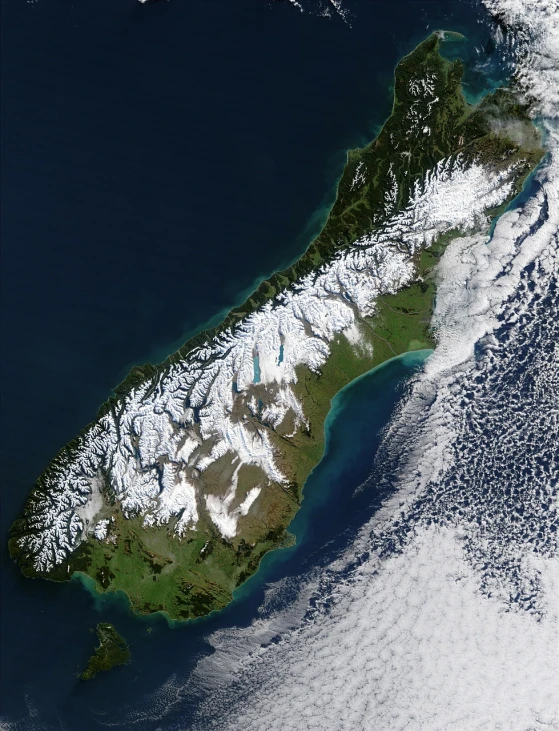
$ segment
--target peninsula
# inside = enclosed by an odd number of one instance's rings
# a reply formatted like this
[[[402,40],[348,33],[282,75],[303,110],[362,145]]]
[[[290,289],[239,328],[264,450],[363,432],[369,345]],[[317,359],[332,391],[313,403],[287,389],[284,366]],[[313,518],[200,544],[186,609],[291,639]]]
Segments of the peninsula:
[[[243,305],[232,310],[219,326],[193,337],[163,363],[135,367],[78,436],[61,449],[37,481],[11,531],[9,550],[25,575],[65,581],[78,571],[93,577],[99,591],[125,591],[136,613],[166,612],[173,619],[193,619],[225,606],[231,600],[232,591],[256,571],[263,555],[288,541],[287,529],[302,500],[305,480],[324,452],[324,422],[333,396],[347,383],[393,356],[434,344],[430,323],[436,283],[432,268],[451,237],[486,229],[514,196],[542,156],[541,142],[525,108],[510,90],[500,89],[475,106],[468,105],[462,91],[463,63],[444,59],[440,52],[442,33],[435,33],[396,66],[393,111],[376,139],[365,148],[349,151],[335,201],[324,228],[297,262],[263,282]]]

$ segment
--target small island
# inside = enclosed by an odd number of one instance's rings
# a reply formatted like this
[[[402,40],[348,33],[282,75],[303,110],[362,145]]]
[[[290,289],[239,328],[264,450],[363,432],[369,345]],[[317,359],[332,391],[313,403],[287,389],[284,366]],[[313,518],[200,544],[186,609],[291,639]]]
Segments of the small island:
[[[118,634],[112,624],[108,623],[99,623],[96,628],[96,632],[99,640],[99,645],[89,660],[86,668],[79,676],[81,680],[89,680],[93,678],[100,672],[107,671],[116,666],[127,664],[130,659],[130,652],[127,644],[123,637]]]
[[[264,553],[285,545],[288,526],[301,505],[305,480],[323,456],[324,426],[332,398],[348,383],[396,355],[433,346],[436,339],[430,325],[436,291],[436,264],[453,237],[489,232],[490,222],[506,208],[543,155],[540,138],[527,109],[510,89],[499,89],[474,106],[467,103],[462,90],[463,63],[447,60],[441,52],[444,32],[432,34],[399,63],[395,71],[393,111],[375,140],[363,149],[350,150],[330,214],[320,234],[296,262],[262,282],[246,302],[232,310],[217,327],[194,336],[162,364],[137,366],[101,407],[96,419],[58,453],[36,483],[11,531],[9,550],[25,575],[65,582],[78,572],[93,578],[97,591],[124,591],[137,613],[163,612],[172,619],[189,620],[222,608],[231,601],[233,591],[257,570]]]

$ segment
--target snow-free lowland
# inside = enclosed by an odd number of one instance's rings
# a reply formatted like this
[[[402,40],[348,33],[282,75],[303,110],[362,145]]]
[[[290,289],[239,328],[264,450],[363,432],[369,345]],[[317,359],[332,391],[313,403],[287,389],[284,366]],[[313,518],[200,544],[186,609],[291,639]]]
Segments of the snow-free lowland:
[[[475,107],[467,105],[461,90],[462,63],[446,61],[438,51],[445,34],[433,33],[396,66],[394,110],[376,139],[362,150],[351,150],[338,187],[337,198],[321,233],[295,264],[264,281],[245,303],[231,312],[220,326],[190,340],[162,365],[135,368],[87,428],[55,457],[31,493],[22,518],[14,523],[9,547],[28,576],[46,575],[63,581],[77,571],[88,573],[103,590],[124,590],[139,612],[165,611],[174,618],[189,619],[227,605],[235,588],[257,570],[262,555],[289,539],[285,531],[300,505],[305,479],[322,456],[324,425],[331,398],[347,383],[383,361],[411,349],[427,347],[433,341],[429,325],[436,285],[432,269],[451,238],[477,232],[487,237],[490,219],[510,200],[543,153],[537,133],[512,91],[498,91]]]
[[[35,515],[36,534],[21,538],[22,545],[34,551],[37,570],[46,571],[63,561],[84,535],[85,524],[79,512],[96,498],[96,483],[104,473],[111,472],[111,486],[125,513],[140,513],[146,525],[167,523],[171,516],[181,515],[175,527],[179,533],[198,521],[196,471],[202,472],[214,461],[228,452],[237,464],[259,465],[270,481],[285,481],[275,461],[274,449],[266,434],[232,416],[235,392],[248,393],[254,381],[254,356],[258,356],[261,383],[280,385],[276,399],[268,405],[263,419],[274,425],[281,423],[290,409],[300,425],[306,418],[290,386],[296,381],[296,368],[303,364],[317,371],[329,357],[329,343],[337,333],[352,332],[357,315],[372,315],[378,295],[393,293],[413,280],[415,272],[413,258],[418,248],[429,246],[439,234],[455,229],[468,230],[483,225],[485,210],[498,206],[510,196],[514,169],[497,174],[479,164],[464,166],[460,157],[439,163],[416,187],[415,194],[407,209],[390,219],[381,232],[360,240],[354,250],[340,256],[250,316],[234,331],[226,332],[206,348],[192,352],[184,363],[172,365],[165,377],[142,385],[128,394],[118,414],[107,414],[83,435],[72,459],[48,476],[50,498]],[[204,501],[216,525],[227,538],[235,533],[235,518],[227,512],[227,501],[207,494]],[[105,538],[108,524],[104,519],[94,527],[96,538]],[[201,455],[200,446],[205,443],[213,446]]]
[[[210,688],[194,729],[250,729],[404,729],[412,731],[557,731],[559,727],[559,568],[557,507],[559,422],[559,164],[559,5],[545,0],[488,0],[486,4],[508,28],[507,50],[515,52],[516,74],[543,126],[550,154],[539,169],[532,196],[500,219],[490,240],[480,235],[466,236],[451,243],[440,262],[434,320],[439,342],[424,371],[414,379],[384,438],[372,484],[386,468],[398,476],[394,494],[364,527],[349,549],[323,570],[317,570],[290,582],[288,607],[266,611],[248,627],[226,628],[210,637],[216,653],[198,664],[197,680]],[[149,701],[159,705],[158,719],[190,695],[186,684],[173,677]],[[270,607],[285,588],[280,582],[267,590]]]

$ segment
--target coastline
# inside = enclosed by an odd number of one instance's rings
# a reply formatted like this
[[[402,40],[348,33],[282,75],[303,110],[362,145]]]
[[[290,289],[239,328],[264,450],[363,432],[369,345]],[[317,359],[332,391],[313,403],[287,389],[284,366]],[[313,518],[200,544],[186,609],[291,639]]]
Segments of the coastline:
[[[422,365],[433,352],[432,348],[426,349],[410,350],[388,359],[355,378],[340,389],[331,400],[331,406],[324,423],[323,456],[309,474],[303,488],[303,498],[301,506],[286,530],[296,539],[292,545],[272,549],[263,555],[255,572],[234,590],[230,602],[223,607],[212,611],[206,615],[187,619],[175,619],[167,612],[162,610],[145,614],[135,611],[129,595],[121,589],[99,591],[97,582],[86,573],[77,571],[72,574],[70,581],[78,584],[92,599],[96,610],[101,611],[110,607],[125,608],[127,612],[137,620],[150,623],[162,618],[170,629],[177,629],[206,622],[220,615],[251,593],[254,582],[260,584],[263,578],[262,571],[267,572],[263,564],[273,564],[284,559],[283,552],[298,550],[305,529],[292,532],[293,523],[306,520],[305,503],[307,507],[306,512],[311,511],[317,499],[322,503],[327,500],[327,496],[318,497],[314,495],[309,499],[306,493],[307,483],[320,468],[323,461],[327,456],[330,445],[331,432],[335,421],[349,405],[343,402],[358,384],[375,376],[393,364],[400,363],[411,369]]]
[[[350,29],[336,18],[313,16],[313,0],[304,0],[310,12],[301,15],[288,4],[236,0],[216,8],[202,0],[162,4],[140,17],[127,4],[77,5],[9,3],[6,7],[14,30],[7,42],[13,63],[7,71],[11,110],[5,110],[14,143],[6,152],[7,195],[12,202],[4,218],[5,244],[3,416],[4,434],[3,486],[2,721],[9,725],[101,731],[151,725],[167,729],[212,725],[211,705],[203,702],[222,680],[206,671],[234,669],[228,664],[259,647],[260,629],[286,631],[275,618],[288,616],[294,620],[316,604],[306,602],[308,582],[338,568],[377,510],[380,501],[394,496],[396,463],[382,446],[383,436],[421,370],[407,372],[396,360],[343,391],[348,408],[328,417],[328,446],[320,463],[305,482],[304,504],[288,528],[297,536],[297,546],[267,552],[254,576],[239,586],[227,607],[199,620],[172,620],[166,616],[134,614],[124,591],[90,593],[77,576],[68,582],[28,581],[8,552],[9,525],[20,515],[30,490],[55,454],[94,418],[100,405],[136,364],[160,362],[199,330],[211,327],[244,299],[240,294],[308,247],[300,236],[338,180],[349,150],[362,148],[378,135],[391,110],[395,67],[433,28],[449,27],[465,34],[469,42],[457,49],[466,65],[466,89],[476,92],[483,87],[482,72],[494,80],[510,38],[493,46],[496,30],[482,4],[445,2],[389,4],[379,16],[377,3],[356,3]],[[85,684],[77,680],[95,643],[94,626],[109,621],[127,641],[133,654],[131,663]],[[25,114],[31,105],[42,112],[37,135],[37,114]],[[214,707],[214,717],[228,718],[228,710]],[[334,576],[344,587],[346,572]]]
[[[374,378],[392,366],[402,364],[412,371],[422,365],[434,351],[432,348],[417,350],[410,350],[380,363],[344,386],[331,400],[332,405],[324,424],[324,445],[323,456],[309,474],[303,489],[304,497],[301,508],[296,514],[287,529],[295,538],[294,544],[284,548],[273,549],[263,556],[258,570],[243,583],[234,590],[232,604],[236,600],[241,600],[252,593],[254,587],[265,583],[267,575],[275,566],[300,550],[305,539],[308,526],[314,515],[315,509],[329,502],[331,498],[328,493],[319,493],[317,485],[312,484],[320,474],[326,461],[330,456],[330,450],[332,446],[332,435],[336,428],[336,422],[346,408],[351,409],[352,405],[344,402],[351,397],[352,391],[362,383]],[[404,381],[409,378],[410,374],[405,374]]]
[[[278,473],[287,476],[287,487],[271,482],[258,505],[258,514],[247,520],[233,542],[225,541],[206,516],[185,544],[175,542],[165,527],[142,526],[141,513],[110,515],[108,506],[103,516],[106,525],[111,521],[112,545],[85,539],[69,552],[63,563],[47,569],[47,578],[66,581],[70,573],[83,572],[106,591],[123,590],[135,612],[143,616],[163,611],[174,619],[200,617],[230,604],[232,592],[256,572],[264,555],[285,543],[288,528],[299,509],[307,479],[325,455],[325,425],[334,397],[357,379],[397,357],[422,350],[434,340],[429,326],[436,287],[430,274],[446,244],[458,231],[447,227],[433,235],[432,246],[414,252],[412,262],[415,274],[400,285],[391,284],[370,313],[357,315],[351,336],[334,330],[329,342],[329,354],[319,368],[297,363],[292,393],[306,417],[305,428],[289,434],[288,423],[281,433],[274,428],[267,432],[273,454],[278,454]],[[321,270],[322,266],[350,247],[367,231],[376,231],[374,222],[389,217],[386,198],[396,184],[394,204],[399,211],[407,204],[424,171],[424,144],[419,139],[413,143],[420,151],[413,165],[393,156],[394,139],[405,139],[407,111],[420,101],[409,80],[417,75],[416,64],[439,81],[445,95],[439,113],[455,125],[441,130],[433,144],[438,155],[456,155],[456,141],[467,156],[485,155],[493,165],[510,143],[501,139],[490,140],[481,110],[467,106],[461,90],[463,66],[440,55],[438,45],[444,34],[435,32],[397,64],[392,112],[375,138],[366,148],[347,151],[347,161],[335,188],[335,199],[320,233],[294,264],[265,280],[242,306],[232,310],[218,326],[193,337],[160,365],[136,366],[100,409],[98,419],[115,419],[129,394],[149,380],[150,396],[162,371],[182,362],[225,332],[234,337],[237,327],[265,306],[270,307],[290,287]],[[219,490],[234,478],[232,468],[221,463],[213,473],[206,464],[203,480]],[[81,449],[79,440],[86,437],[90,424],[51,462],[56,473]],[[22,570],[31,577],[40,573],[15,537],[10,541],[14,557],[22,557]],[[30,507],[51,489],[48,469],[41,477],[29,499]],[[356,177],[365,161],[371,183],[354,190]],[[262,476],[253,472],[245,477],[241,492],[246,494]],[[236,425],[249,418],[237,404]],[[14,524],[14,535],[25,529],[24,517]],[[262,400],[274,397],[252,388]],[[35,537],[38,524],[31,522],[29,532]],[[255,431],[270,427],[259,419]],[[433,161],[428,154],[427,170],[432,170]]]

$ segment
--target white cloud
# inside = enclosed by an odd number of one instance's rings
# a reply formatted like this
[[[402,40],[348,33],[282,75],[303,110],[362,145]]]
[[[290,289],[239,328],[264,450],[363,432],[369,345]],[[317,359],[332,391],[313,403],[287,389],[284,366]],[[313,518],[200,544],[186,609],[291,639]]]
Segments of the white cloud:
[[[198,667],[217,687],[200,710],[198,728],[297,729],[448,731],[559,729],[559,556],[556,548],[559,422],[559,184],[557,127],[559,78],[558,9],[556,3],[488,0],[486,4],[516,23],[518,77],[536,103],[552,154],[539,173],[539,190],[522,208],[503,215],[490,242],[478,235],[454,241],[441,262],[435,321],[441,342],[422,373],[415,378],[388,431],[378,459],[376,477],[391,468],[399,477],[397,490],[356,539],[354,546],[317,579],[309,580],[313,603],[304,596],[285,613],[292,623],[281,631],[281,611],[259,618],[249,629],[217,633],[213,639],[218,655]],[[215,675],[221,657],[236,656],[230,667]],[[280,643],[265,644],[279,626]]]
[[[332,609],[253,657],[250,669],[238,677],[224,701],[233,705],[233,712],[220,718],[225,706],[220,704],[218,715],[211,712],[210,704],[203,707],[198,728],[307,731],[311,729],[397,731],[445,731],[557,729],[556,697],[559,657],[556,653],[557,612],[541,623],[524,613],[504,612],[498,601],[480,596],[475,573],[465,561],[460,543],[451,531],[432,528],[419,531],[409,549],[382,562],[369,562],[355,573],[351,582],[339,588]],[[559,586],[547,586],[549,597]],[[241,696],[241,703],[234,702],[237,691]]]
[[[259,617],[247,627],[224,629],[208,638],[216,652],[202,661],[188,684],[175,676],[141,709],[130,713],[129,723],[146,718],[169,719],[168,728],[184,728],[179,719],[193,688],[207,690],[193,729],[377,731],[557,731],[559,727],[559,561],[554,524],[557,504],[559,423],[559,308],[558,282],[559,178],[556,157],[559,146],[552,118],[557,114],[557,5],[544,1],[486,0],[493,11],[502,9],[509,22],[515,13],[520,78],[538,100],[552,155],[539,174],[540,190],[523,208],[503,215],[489,244],[481,235],[454,241],[442,259],[435,317],[440,343],[421,374],[415,377],[390,426],[378,456],[374,478],[397,479],[397,489],[354,540],[353,546],[324,569],[316,568],[311,575],[284,580],[268,588]]]
[[[340,333],[352,331],[358,317],[373,314],[379,294],[394,293],[415,277],[414,254],[442,233],[454,229],[468,230],[485,224],[485,210],[501,203],[510,195],[515,165],[500,173],[460,157],[442,160],[416,184],[408,205],[388,219],[383,227],[357,241],[351,249],[344,251],[245,318],[236,328],[227,330],[172,365],[164,372],[130,391],[121,402],[77,439],[71,455],[59,455],[46,476],[50,496],[36,504],[33,519],[38,532],[20,538],[20,545],[35,553],[35,567],[44,571],[63,561],[83,537],[79,508],[90,499],[91,480],[105,474],[125,516],[142,514],[146,525],[165,523],[174,515],[182,514],[176,528],[180,531],[197,524],[199,506],[205,504],[218,529],[229,539],[235,535],[238,516],[227,512],[234,496],[226,503],[213,496],[202,495],[198,476],[227,453],[243,464],[259,466],[269,482],[286,482],[268,433],[257,421],[239,418],[235,410],[241,393],[249,405],[254,381],[254,357],[258,356],[261,386],[275,388],[261,416],[277,427],[290,411],[297,426],[306,422],[304,412],[292,389],[300,365],[317,372],[329,357],[331,341]]]

